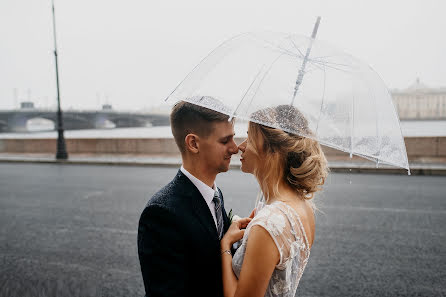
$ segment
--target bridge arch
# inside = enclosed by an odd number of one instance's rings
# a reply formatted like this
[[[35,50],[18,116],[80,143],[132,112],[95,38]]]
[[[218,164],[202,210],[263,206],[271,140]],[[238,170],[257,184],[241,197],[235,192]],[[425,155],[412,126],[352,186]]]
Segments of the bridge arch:
[[[141,117],[135,116],[130,117],[127,115],[114,114],[110,114],[107,116],[107,120],[114,123],[116,128],[139,127],[143,127],[147,126],[152,123],[148,120]]]
[[[97,111],[83,111],[69,110],[63,112],[64,128],[66,130],[91,129],[100,128],[139,127],[169,125],[169,115],[148,114],[135,112]],[[31,110],[0,111],[0,132],[9,132],[13,133],[20,132],[28,132],[28,130],[49,130],[51,123],[54,128],[57,128],[57,112],[49,110],[41,110],[33,109]],[[44,127],[35,128],[30,126],[37,118],[42,121]],[[51,122],[44,122],[45,119]]]
[[[56,126],[56,122],[51,119],[46,118],[37,116],[39,117],[35,117],[27,119],[26,124],[26,129],[28,132],[47,131],[51,131],[55,130]]]
[[[111,119],[110,119],[105,116],[97,116],[94,120],[94,125],[96,129],[109,129],[117,127],[116,123]]]
[[[8,123],[7,121],[3,120],[0,119],[0,132],[8,132],[9,128]]]

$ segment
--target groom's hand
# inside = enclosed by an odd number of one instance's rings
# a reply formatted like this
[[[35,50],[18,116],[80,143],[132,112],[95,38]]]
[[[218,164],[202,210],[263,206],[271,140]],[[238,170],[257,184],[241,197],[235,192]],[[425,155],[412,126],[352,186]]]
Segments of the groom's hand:
[[[244,233],[247,226],[251,220],[251,218],[242,218],[233,222],[224,236],[221,240],[221,246],[223,250],[228,249],[236,242],[243,238]]]

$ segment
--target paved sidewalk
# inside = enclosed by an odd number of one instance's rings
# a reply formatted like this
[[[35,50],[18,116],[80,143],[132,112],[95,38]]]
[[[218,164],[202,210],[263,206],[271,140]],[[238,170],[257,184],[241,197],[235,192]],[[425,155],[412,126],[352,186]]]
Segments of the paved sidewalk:
[[[178,155],[137,155],[117,154],[113,155],[81,154],[70,154],[69,159],[65,161],[59,161],[55,159],[55,155],[49,154],[28,154],[6,153],[0,153],[0,162],[49,163],[80,164],[110,165],[143,166],[159,166],[176,167],[181,164],[181,157]],[[406,170],[384,165],[377,166],[373,163],[364,159],[334,159],[330,159],[329,164],[331,171],[336,172],[367,173],[407,174]],[[411,175],[446,175],[446,160],[442,159],[434,160],[425,160],[421,159],[410,163]],[[231,162],[231,168],[239,168],[241,164],[238,155],[234,155]]]

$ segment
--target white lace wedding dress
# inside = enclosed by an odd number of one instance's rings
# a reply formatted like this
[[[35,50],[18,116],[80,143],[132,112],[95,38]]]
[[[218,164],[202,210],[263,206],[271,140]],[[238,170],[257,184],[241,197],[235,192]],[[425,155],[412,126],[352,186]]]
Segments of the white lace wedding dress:
[[[261,208],[257,207],[257,214],[247,227],[240,247],[237,250],[233,257],[232,263],[233,271],[239,279],[250,231],[253,226],[258,225],[267,230],[274,241],[280,254],[280,260],[274,270],[265,294],[268,297],[285,296],[294,297],[301,277],[309,258],[310,252],[308,240],[298,213],[289,205],[280,201],[276,201]]]

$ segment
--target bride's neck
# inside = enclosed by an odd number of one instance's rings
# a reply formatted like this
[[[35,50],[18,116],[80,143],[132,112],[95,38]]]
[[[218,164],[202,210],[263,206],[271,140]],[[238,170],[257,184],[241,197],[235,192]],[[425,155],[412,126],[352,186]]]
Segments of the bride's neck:
[[[275,201],[281,201],[285,202],[294,200],[298,198],[300,198],[296,190],[295,190],[288,184],[282,181],[278,185],[277,189],[277,193],[274,193],[274,185],[270,184],[266,185],[269,187],[266,189],[262,189],[264,193],[269,193],[271,197],[266,197],[265,201],[266,199],[267,204],[273,203]]]

